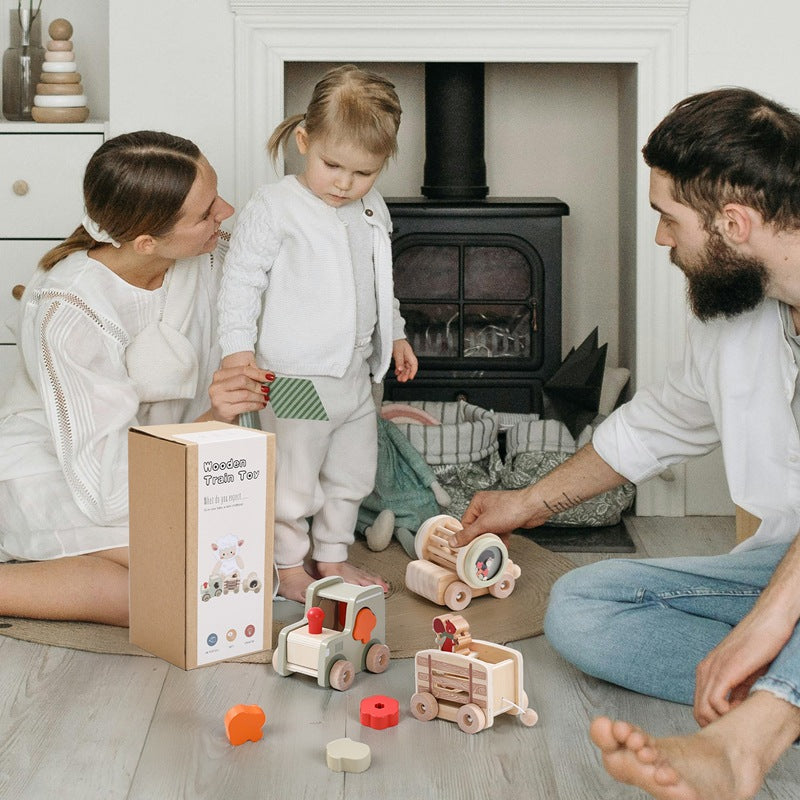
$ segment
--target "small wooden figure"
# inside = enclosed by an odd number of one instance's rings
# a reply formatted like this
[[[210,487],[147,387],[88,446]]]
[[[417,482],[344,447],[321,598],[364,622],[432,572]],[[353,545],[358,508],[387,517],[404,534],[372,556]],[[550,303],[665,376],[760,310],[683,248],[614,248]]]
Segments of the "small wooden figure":
[[[343,772],[358,773],[366,771],[369,767],[371,762],[371,750],[367,744],[354,741],[348,738],[341,738],[328,743],[326,750],[326,760],[328,768],[336,772]]]
[[[463,654],[469,653],[472,640],[467,622],[462,615],[446,614],[433,618],[433,630],[437,634],[436,641],[442,651]]]
[[[314,581],[307,589],[305,606],[306,618],[286,626],[280,631],[272,660],[275,671],[284,676],[297,672],[316,677],[320,686],[343,690],[349,689],[356,673],[365,669],[374,673],[386,671],[390,658],[390,649],[385,643],[385,604],[383,590],[380,586],[358,586],[346,583],[339,575]]]
[[[266,719],[264,712],[259,706],[239,704],[229,709],[225,716],[225,725],[227,737],[232,745],[237,746],[247,741],[257,742],[263,737],[262,729]]]
[[[501,539],[493,533],[485,533],[463,547],[454,548],[449,545],[449,536],[463,528],[456,518],[446,515],[438,515],[425,521],[420,527],[415,538],[415,548],[418,559],[409,563],[406,569],[405,582],[409,589],[439,605],[445,605],[453,611],[460,611],[468,606],[473,597],[489,594],[497,598],[505,598],[511,594],[522,570],[509,559],[507,548]]]
[[[66,19],[60,18],[52,21],[47,31],[51,38],[46,47],[45,58],[39,83],[37,85],[31,112],[34,121],[45,123],[82,123],[89,117],[89,110],[81,81],[81,76],[77,69],[71,39],[74,27]]]
[[[472,734],[492,726],[496,716],[503,713],[518,715],[523,725],[530,726],[537,724],[538,716],[533,709],[527,707],[528,698],[523,688],[523,659],[521,653],[511,648],[469,637],[469,648],[450,652],[443,648],[422,650],[415,654],[415,692],[411,699],[411,713],[422,722],[438,718],[456,722],[462,731]],[[437,627],[436,619],[446,629],[460,630],[465,637],[469,636],[469,626],[460,615],[443,615],[434,619],[434,631]]]

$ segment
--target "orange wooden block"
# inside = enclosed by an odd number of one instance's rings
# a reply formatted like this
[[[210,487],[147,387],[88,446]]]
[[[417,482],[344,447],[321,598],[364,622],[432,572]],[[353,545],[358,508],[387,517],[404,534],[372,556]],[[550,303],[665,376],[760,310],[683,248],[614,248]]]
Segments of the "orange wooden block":
[[[372,638],[372,632],[376,625],[377,619],[374,613],[368,608],[361,608],[357,614],[353,628],[353,639],[358,640],[365,644]]]
[[[262,728],[266,719],[264,711],[258,705],[248,705],[240,704],[229,709],[225,716],[225,725],[227,737],[232,745],[237,746],[247,741],[255,742],[261,739],[263,735]]]

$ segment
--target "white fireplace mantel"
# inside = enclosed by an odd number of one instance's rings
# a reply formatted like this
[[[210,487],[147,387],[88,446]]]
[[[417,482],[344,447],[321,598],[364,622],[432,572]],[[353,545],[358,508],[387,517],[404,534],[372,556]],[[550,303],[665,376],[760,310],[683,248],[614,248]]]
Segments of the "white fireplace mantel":
[[[689,0],[393,0],[290,0],[229,0],[235,16],[235,108],[238,143],[236,155],[236,202],[241,208],[257,185],[276,177],[265,155],[264,145],[275,126],[284,119],[284,63],[298,61],[343,62],[393,62],[470,61],[513,63],[606,63],[635,65],[636,149],[640,149],[653,127],[687,90],[687,24]],[[662,377],[667,365],[683,351],[685,315],[684,284],[678,271],[668,267],[665,255],[653,242],[656,220],[648,204],[649,171],[639,158],[635,175],[630,224],[620,224],[620,236],[632,237],[631,296],[635,298],[635,373],[637,385],[645,385]],[[683,470],[675,469],[675,481],[653,480],[638,489],[637,512],[644,515],[684,515],[685,485]]]

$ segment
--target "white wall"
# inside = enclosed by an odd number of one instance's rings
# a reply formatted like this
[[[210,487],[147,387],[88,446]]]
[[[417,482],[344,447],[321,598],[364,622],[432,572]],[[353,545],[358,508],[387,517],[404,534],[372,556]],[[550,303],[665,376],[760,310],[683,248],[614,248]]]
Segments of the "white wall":
[[[613,65],[596,65],[586,69],[572,65],[491,65],[487,67],[486,175],[493,195],[556,195],[569,204],[573,213],[565,221],[563,349],[578,343],[595,325],[600,325],[600,340],[609,342],[608,364],[619,364],[619,320],[617,143],[618,81],[625,79]],[[110,45],[110,128],[112,133],[151,126],[179,133],[197,141],[219,172],[221,192],[232,196],[234,142],[233,93],[233,16],[227,0],[170,0],[111,0]],[[693,92],[725,84],[748,85],[800,109],[800,87],[786,55],[795,51],[794,37],[800,26],[800,5],[791,0],[765,0],[755,15],[748,0],[695,0],[689,7],[689,90]],[[418,194],[422,178],[424,121],[420,65],[376,65],[396,80],[405,109],[398,160],[381,179],[380,188],[388,195]],[[296,94],[288,94],[286,108],[303,107],[318,66],[300,65]],[[86,4],[88,0],[45,0],[48,7],[64,4]],[[562,87],[573,86],[565,100]]]
[[[233,197],[234,120],[233,103],[233,15],[226,0],[110,0],[110,135],[138,129],[157,129],[188,137],[197,143],[217,170],[221,196]]]
[[[755,8],[750,0],[693,0],[690,6],[688,88],[690,93],[728,85],[747,86],[796,109],[800,109],[800,86],[796,80],[798,61],[795,35],[800,25],[800,5],[793,0],[765,0]],[[708,457],[687,464],[687,488],[686,507],[689,514],[718,513],[730,508],[722,476],[721,453],[717,451]]]
[[[618,364],[620,327],[619,304],[618,252],[620,229],[616,169],[627,141],[616,120],[631,117],[626,107],[631,77],[627,68],[606,65],[585,71],[569,65],[490,65],[487,69],[487,178],[493,195],[557,195],[571,206],[572,214],[565,221],[564,265],[565,279],[563,342],[566,351],[599,323],[601,341],[609,341],[609,365]],[[162,128],[195,139],[218,170],[221,194],[233,197],[233,159],[236,134],[233,113],[233,15],[226,0],[110,0],[110,127],[112,134],[144,127]],[[794,0],[763,0],[754,11],[752,0],[692,0],[689,13],[688,91],[695,92],[723,85],[746,85],[800,110],[796,41],[800,23],[800,5]],[[401,131],[400,158],[382,178],[380,188],[387,194],[418,194],[422,173],[423,146],[419,65],[391,65],[406,111]],[[712,456],[690,472],[687,513],[729,512],[717,457]],[[303,103],[310,75],[301,72],[298,94],[286,103]],[[575,87],[566,99],[558,92],[568,76]],[[543,129],[555,121],[556,138],[548,139]],[[69,0],[44,0],[49,9]],[[78,5],[100,0],[71,0]],[[516,156],[512,161],[504,155],[511,150]],[[599,99],[612,99],[601,107]]]
[[[692,0],[690,5],[689,46],[689,92],[702,91],[716,86],[735,85],[746,86],[769,96],[795,109],[800,109],[800,85],[797,80],[798,66],[797,33],[800,28],[800,4],[793,0],[764,0],[756,5],[750,0]]]

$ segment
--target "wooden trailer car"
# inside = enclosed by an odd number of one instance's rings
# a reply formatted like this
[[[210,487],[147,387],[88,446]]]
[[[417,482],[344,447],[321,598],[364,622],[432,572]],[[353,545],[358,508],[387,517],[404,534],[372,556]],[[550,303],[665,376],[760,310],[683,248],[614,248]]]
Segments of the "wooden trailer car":
[[[458,615],[444,615],[434,619],[434,630],[444,630],[444,649],[433,648],[417,652],[415,656],[415,691],[410,702],[411,712],[418,720],[426,721],[438,718],[456,722],[462,731],[472,734],[492,726],[497,715],[505,713],[519,716],[521,722],[527,726],[535,725],[538,719],[536,712],[528,706],[528,699],[522,685],[523,659],[519,652],[508,647],[481,640],[471,639],[466,621]]]
[[[439,605],[444,605],[454,611],[460,611],[468,606],[473,597],[489,594],[497,598],[505,598],[512,593],[521,570],[509,557],[506,546],[498,536],[492,533],[485,533],[463,547],[453,549],[448,542],[448,537],[462,529],[461,523],[454,517],[447,515],[437,515],[425,521],[419,528],[415,538],[415,549],[418,559],[410,562],[406,568],[405,581],[407,588]]]

